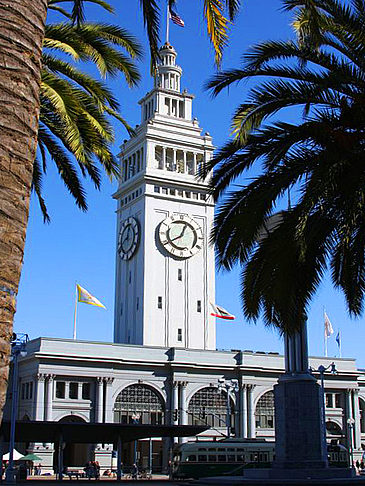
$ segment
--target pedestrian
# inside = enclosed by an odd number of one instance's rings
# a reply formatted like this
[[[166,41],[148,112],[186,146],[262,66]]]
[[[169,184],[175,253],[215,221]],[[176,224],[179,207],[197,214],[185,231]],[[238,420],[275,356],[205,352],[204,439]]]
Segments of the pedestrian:
[[[138,468],[136,464],[134,463],[131,469],[132,480],[133,479],[138,479]]]

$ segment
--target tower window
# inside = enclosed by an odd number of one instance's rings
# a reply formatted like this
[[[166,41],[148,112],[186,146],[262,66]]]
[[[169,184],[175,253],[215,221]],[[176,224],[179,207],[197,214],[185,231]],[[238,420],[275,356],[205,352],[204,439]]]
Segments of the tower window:
[[[166,187],[162,187],[162,194],[163,194],[167,195],[168,193],[168,189]]]
[[[185,194],[186,198],[191,198],[191,192],[189,191],[185,191]]]
[[[181,281],[182,281],[182,269],[179,268],[178,271],[178,280]]]
[[[198,300],[197,303],[197,312],[201,313],[199,312],[201,312],[201,300]]]
[[[175,196],[176,192],[176,190],[174,189],[170,189],[170,194],[174,196]]]
[[[162,309],[162,296],[158,296],[158,309]]]
[[[178,328],[177,338],[178,342],[182,342],[182,329],[180,328]]]
[[[154,186],[154,192],[156,193],[160,193],[160,187],[158,186]]]
[[[139,297],[137,297],[136,300],[136,309],[139,310]]]

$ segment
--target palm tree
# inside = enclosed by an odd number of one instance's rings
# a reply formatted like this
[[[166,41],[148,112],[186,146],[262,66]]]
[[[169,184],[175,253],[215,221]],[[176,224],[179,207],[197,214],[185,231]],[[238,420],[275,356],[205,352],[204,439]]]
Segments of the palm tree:
[[[256,320],[262,313],[265,324],[275,326],[283,332],[292,333],[302,328],[306,320],[308,306],[319,285],[326,270],[330,270],[333,284],[344,292],[350,315],[359,315],[363,312],[365,281],[365,65],[364,61],[365,47],[364,31],[365,19],[365,0],[352,0],[346,4],[336,0],[316,0],[316,33],[308,32],[302,8],[297,14],[296,24],[301,34],[297,41],[269,41],[254,46],[244,57],[242,68],[219,73],[208,84],[214,95],[233,83],[254,78],[261,78],[248,94],[248,101],[239,106],[233,118],[233,130],[236,136],[218,152],[207,168],[205,175],[214,168],[211,184],[213,195],[220,202],[215,222],[213,236],[220,264],[228,269],[237,263],[242,264],[241,291],[244,314],[249,319]],[[231,183],[254,165],[259,175],[237,190],[230,190]],[[297,107],[298,123],[284,122],[284,109]],[[302,1],[286,0],[286,8],[297,7]],[[287,205],[283,199],[290,190],[291,200]]]
[[[114,133],[107,116],[110,115],[123,123],[130,133],[130,126],[118,112],[119,104],[105,84],[99,80],[84,73],[79,69],[65,60],[65,56],[69,56],[71,60],[95,63],[102,77],[123,74],[129,86],[134,86],[139,79],[139,75],[130,57],[140,57],[141,49],[136,41],[123,29],[117,26],[95,23],[84,23],[78,26],[69,22],[46,25],[42,62],[40,123],[38,133],[39,153],[40,157],[35,159],[33,175],[33,187],[39,199],[45,220],[49,219],[41,191],[42,174],[46,172],[48,153],[56,165],[60,175],[69,191],[75,199],[77,205],[83,210],[87,209],[84,190],[72,158],[76,159],[77,165],[83,176],[89,176],[97,188],[100,188],[100,173],[95,162],[96,160],[110,177],[118,175],[117,162],[111,151],[111,145],[114,141]],[[127,55],[120,51],[118,46],[127,51]]]
[[[113,137],[106,114],[122,119],[117,111],[118,104],[104,84],[88,77],[53,54],[55,49],[69,49],[68,53],[83,60],[93,59],[102,74],[122,72],[130,85],[139,79],[136,70],[127,57],[120,54],[114,46],[122,46],[129,56],[139,55],[139,47],[124,30],[105,25],[83,25],[83,0],[72,0],[73,10],[69,13],[54,0],[31,2],[27,0],[0,0],[0,101],[0,124],[2,135],[0,151],[0,327],[0,421],[6,393],[9,359],[9,344],[11,339],[18,287],[22,263],[28,217],[30,193],[32,184],[39,197],[44,214],[47,219],[46,209],[41,194],[41,173],[46,170],[46,151],[50,154],[58,167],[61,175],[81,208],[86,206],[84,194],[75,170],[70,162],[70,154],[74,155],[82,173],[88,174],[95,184],[99,185],[99,174],[93,160],[98,160],[110,175],[115,173],[116,165],[109,148]],[[48,7],[65,14],[74,25],[48,26],[45,44],[48,51],[41,56]],[[37,149],[38,133],[42,164],[33,165]],[[88,0],[107,8],[107,4],[101,0]],[[38,132],[38,123],[40,112],[40,101],[42,102],[41,123]],[[57,35],[65,35],[65,44]]]

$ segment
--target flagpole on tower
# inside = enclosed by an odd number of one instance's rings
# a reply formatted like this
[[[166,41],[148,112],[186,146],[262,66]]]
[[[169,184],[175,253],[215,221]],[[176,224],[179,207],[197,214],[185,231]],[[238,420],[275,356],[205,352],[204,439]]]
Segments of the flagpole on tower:
[[[323,312],[324,330],[324,354],[326,358],[328,354],[327,342],[326,325],[326,321],[325,317],[326,315],[325,308],[323,305]]]
[[[169,41],[169,21],[170,17],[169,8],[169,1],[167,0],[166,3],[167,3],[166,8],[166,43],[170,42]]]
[[[77,285],[75,282],[75,301],[74,318],[73,335],[73,339],[76,340],[77,318],[77,314],[78,296]]]

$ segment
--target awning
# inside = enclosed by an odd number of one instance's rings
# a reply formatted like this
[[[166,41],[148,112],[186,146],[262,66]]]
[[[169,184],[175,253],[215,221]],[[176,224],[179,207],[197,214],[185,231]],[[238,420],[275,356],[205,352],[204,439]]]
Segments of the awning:
[[[31,421],[17,421],[15,428],[15,442],[49,442],[58,443],[61,437],[63,442],[84,443],[91,444],[96,443],[117,444],[119,438],[124,442],[130,442],[139,439],[153,437],[189,437],[194,436],[210,428],[206,426],[178,425],[174,426],[158,425],[103,423],[59,422]],[[3,441],[8,442],[10,435],[10,422],[3,421],[0,428],[0,435]]]

